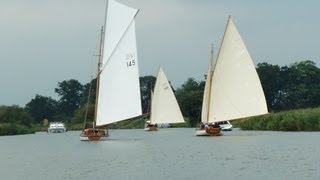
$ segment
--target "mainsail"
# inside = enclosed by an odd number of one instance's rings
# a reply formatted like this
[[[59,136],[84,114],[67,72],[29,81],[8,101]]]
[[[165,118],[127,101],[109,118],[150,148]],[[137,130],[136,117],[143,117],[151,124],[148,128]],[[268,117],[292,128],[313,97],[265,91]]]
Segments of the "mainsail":
[[[205,86],[204,91],[203,100],[201,116],[201,121],[204,123],[208,123],[208,119],[210,103],[210,97],[212,81],[213,67],[213,47],[212,45],[211,51],[209,63],[208,67],[208,71],[207,73]]]
[[[152,98],[151,111],[151,118],[150,120],[151,124],[162,123],[183,123],[184,121],[182,114],[177,101],[173,92],[171,86],[166,77],[161,67],[160,66],[158,73],[156,83],[154,89]]]
[[[211,94],[210,97],[209,122],[216,122],[236,119],[246,117],[264,114],[268,112],[264,94],[257,72],[247,49],[239,33],[230,17],[229,18],[225,32],[217,59],[212,78]]]
[[[97,106],[96,123],[97,126],[104,125],[142,115],[140,95],[139,74],[137,54],[135,28],[135,17],[138,12],[138,10],[124,5],[113,0],[109,0],[108,5],[106,19],[104,39],[104,45],[102,55],[103,55],[100,73],[99,89]]]

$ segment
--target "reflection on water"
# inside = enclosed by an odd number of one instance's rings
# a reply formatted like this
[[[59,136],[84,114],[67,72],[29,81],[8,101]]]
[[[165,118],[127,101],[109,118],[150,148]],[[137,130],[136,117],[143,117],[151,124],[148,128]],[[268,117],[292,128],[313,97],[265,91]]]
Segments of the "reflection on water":
[[[175,129],[161,129],[156,132],[146,132],[142,129],[130,130],[110,130],[110,140],[98,142],[80,142],[79,137],[80,132],[71,132],[56,134],[38,133],[30,135],[0,137],[0,173],[2,178],[7,179],[72,179],[146,179],[150,180],[167,179],[238,179],[319,179],[320,174],[318,170],[320,159],[320,147],[318,143],[320,136],[320,132],[276,132],[254,131],[243,131],[236,129],[230,132],[226,132],[220,137],[196,137],[194,128],[179,128]]]

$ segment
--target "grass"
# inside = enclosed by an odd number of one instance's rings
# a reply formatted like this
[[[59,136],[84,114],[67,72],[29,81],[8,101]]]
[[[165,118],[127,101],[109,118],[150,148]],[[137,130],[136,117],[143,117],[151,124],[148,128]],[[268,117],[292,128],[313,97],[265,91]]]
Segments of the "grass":
[[[276,113],[272,113],[260,116],[252,117],[234,121],[234,125],[239,127],[244,130],[262,130],[285,131],[320,131],[320,108],[307,108],[309,109],[304,109],[285,111]]]
[[[28,134],[32,134],[36,132],[38,130],[36,126],[28,127],[23,125],[11,123],[3,123],[1,124],[0,125],[0,136],[9,135],[15,135]]]

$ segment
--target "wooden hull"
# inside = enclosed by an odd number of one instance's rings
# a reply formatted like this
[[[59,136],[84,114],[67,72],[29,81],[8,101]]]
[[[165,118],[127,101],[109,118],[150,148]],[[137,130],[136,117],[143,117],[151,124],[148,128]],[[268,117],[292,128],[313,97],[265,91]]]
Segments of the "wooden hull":
[[[219,136],[223,135],[221,133],[221,128],[208,128],[206,129],[197,129],[196,131],[196,135],[199,136]]]
[[[109,136],[108,131],[107,131],[103,129],[99,129],[89,128],[91,129],[87,129],[83,130],[83,131],[80,136],[80,140],[83,141],[96,141],[107,140],[105,139]]]
[[[96,137],[90,136],[92,137],[84,136],[80,136],[80,140],[83,141],[103,141],[108,140],[106,139],[110,136],[100,136]]]
[[[154,126],[152,127],[145,127],[145,129],[143,130],[148,131],[158,131],[158,128]]]

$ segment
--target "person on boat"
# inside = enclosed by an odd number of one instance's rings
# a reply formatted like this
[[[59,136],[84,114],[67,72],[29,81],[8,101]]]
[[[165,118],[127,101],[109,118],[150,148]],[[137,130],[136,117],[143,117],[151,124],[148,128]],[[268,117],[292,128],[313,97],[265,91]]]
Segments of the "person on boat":
[[[208,126],[207,122],[204,126],[205,129],[209,128],[209,124]]]
[[[215,123],[210,124],[210,127],[213,128],[220,128],[220,126],[217,122]]]
[[[205,126],[202,121],[200,124],[200,129],[204,129],[205,127]]]

